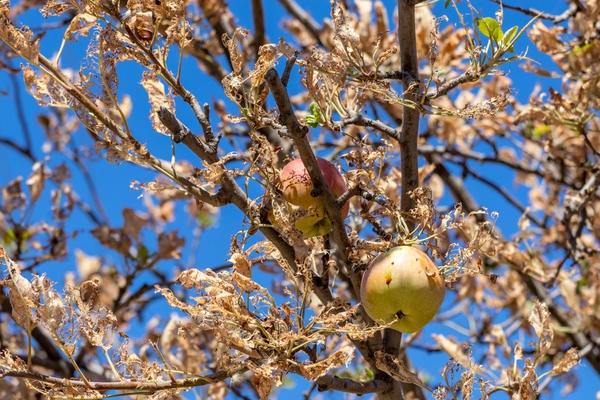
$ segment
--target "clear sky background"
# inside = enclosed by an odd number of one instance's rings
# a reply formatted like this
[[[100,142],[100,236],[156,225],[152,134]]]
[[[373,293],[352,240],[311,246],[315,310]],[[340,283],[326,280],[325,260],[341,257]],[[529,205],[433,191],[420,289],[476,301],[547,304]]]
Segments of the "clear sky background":
[[[110,164],[100,158],[87,164],[99,190],[101,198],[112,225],[119,227],[122,223],[121,209],[125,207],[144,209],[140,193],[130,188],[131,180],[143,182],[153,180],[154,174],[134,166]],[[232,206],[222,208],[216,224],[203,234],[196,252],[192,254],[189,240],[182,261],[161,262],[159,269],[169,272],[176,264],[202,268],[222,265],[227,260],[231,235],[242,228],[242,214]],[[129,123],[135,135],[160,157],[169,159],[171,150],[169,138],[153,132],[147,117],[147,96],[139,84],[142,69],[132,63],[122,63],[119,68],[120,96],[127,93],[135,100]],[[107,252],[88,232],[94,225],[79,211],[66,227],[68,232],[79,231],[77,238],[70,242],[69,255],[64,261],[48,263],[41,270],[57,281],[62,280],[66,272],[75,270],[74,249],[80,249],[91,255],[101,255],[107,263],[121,264],[118,254]],[[17,118],[13,83],[6,73],[0,73],[0,114],[2,118],[0,137],[10,137],[22,143],[22,127]],[[466,181],[480,203],[491,211],[501,211],[497,223],[506,236],[517,231],[518,213],[486,188],[475,182]],[[210,102],[223,97],[220,85],[199,71],[195,61],[188,59],[183,64],[183,82],[197,97],[200,102]],[[514,82],[515,96],[524,103],[535,85],[560,87],[560,81],[542,78],[523,71],[517,63],[502,68]],[[31,162],[0,144],[0,186],[20,175],[29,175]],[[26,92],[20,76],[16,82],[20,91],[28,126],[34,137],[35,156],[42,157],[43,133],[35,121],[41,110]],[[286,13],[276,0],[264,0],[265,16],[268,40],[276,43],[280,36],[288,37],[280,24]],[[410,352],[414,364],[428,373],[434,386],[448,357],[441,353],[431,353],[415,350]],[[596,391],[600,389],[597,375],[583,361],[577,369],[581,382],[576,392],[567,398],[586,400],[595,398]],[[252,28],[251,0],[229,0],[230,5],[240,26]],[[297,399],[310,387],[308,383],[291,376],[292,381],[273,396],[278,398]],[[535,1],[512,0],[515,4],[539,8],[550,13],[560,14],[566,6],[563,0]],[[62,67],[78,66],[85,49],[82,45],[68,42],[61,59]],[[41,51],[50,58],[58,49],[64,30],[53,30],[46,33],[41,43]],[[177,219],[166,228],[178,230],[190,240],[194,224],[181,206],[177,211]],[[316,20],[329,16],[329,0],[304,0],[299,2],[306,9],[312,12]],[[549,59],[536,51],[527,38],[522,38],[516,46],[518,53],[529,47],[528,55],[539,62],[546,69],[556,69]],[[502,168],[485,166],[481,171],[505,177],[506,187],[526,203],[526,193],[517,191],[512,182],[513,176]],[[42,220],[51,218],[48,190],[36,206],[32,219]],[[514,25],[523,26],[529,18],[509,10],[505,14],[504,30]],[[493,16],[498,7],[489,0],[472,0],[483,16]],[[435,332],[451,334],[461,341],[467,339],[456,332],[434,323],[425,328],[424,338]],[[73,186],[85,200],[91,199],[82,177],[74,167]],[[450,23],[456,23],[456,16],[451,9],[444,10],[442,0],[434,8],[435,16],[448,15]],[[185,107],[178,103],[178,115],[190,126],[194,126],[193,117]],[[77,146],[90,145],[86,131],[80,130],[73,139]],[[171,311],[163,305],[158,305],[150,310],[159,313],[165,322]],[[41,20],[36,10],[27,14],[25,21],[38,26]],[[141,334],[150,313],[146,312],[132,334]],[[178,157],[194,160],[181,146],[176,149]],[[385,1],[389,16],[394,15],[395,1]],[[258,273],[259,280],[267,286],[269,277]],[[452,294],[446,300],[442,310],[451,307]],[[292,94],[300,91],[295,80],[291,86]],[[320,394],[328,398],[345,398],[342,394],[333,396]],[[57,166],[61,160],[52,160],[51,166]],[[451,203],[450,196],[445,196],[444,201]],[[193,259],[194,265],[187,264]]]

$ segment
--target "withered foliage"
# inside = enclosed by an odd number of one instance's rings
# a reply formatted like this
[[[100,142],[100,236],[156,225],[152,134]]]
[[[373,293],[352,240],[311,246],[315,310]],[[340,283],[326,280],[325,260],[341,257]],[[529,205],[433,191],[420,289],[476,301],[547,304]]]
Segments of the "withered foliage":
[[[318,22],[297,0],[252,1],[252,26],[243,26],[225,0],[132,0],[126,1],[0,0],[0,71],[14,79],[16,108],[23,109],[18,90],[22,87],[44,108],[35,124],[20,117],[24,145],[15,133],[0,137],[0,144],[31,163],[31,168],[2,183],[0,203],[0,254],[3,314],[0,324],[0,398],[18,399],[188,398],[190,391],[201,398],[276,398],[288,378],[311,381],[307,399],[324,390],[399,399],[505,398],[534,400],[554,391],[566,394],[577,388],[582,359],[596,377],[600,372],[600,99],[599,1],[567,1],[564,13],[556,15],[501,2],[495,15],[481,15],[470,1],[398,1],[399,10],[387,8],[381,0],[330,1],[330,17]],[[376,255],[398,245],[421,246],[439,266],[450,293],[435,320],[422,331],[401,338],[367,318],[358,297],[361,274]],[[316,154],[336,162],[350,189],[337,200],[326,187],[320,194],[333,229],[326,235],[306,239],[294,224],[307,213],[285,202],[278,170],[293,157],[313,161]],[[121,210],[122,224],[112,225],[101,200],[111,191],[97,184],[87,165],[98,160],[141,167],[156,174],[152,181],[130,183],[143,200],[144,208]],[[199,236],[219,218],[220,207],[235,207],[243,214],[222,265],[208,268],[195,258]],[[122,65],[135,63],[146,98],[122,93]],[[521,68],[528,77],[550,78],[527,94],[510,79],[509,68]],[[90,234],[103,249],[117,255],[118,263],[73,245],[79,234]],[[138,132],[129,124],[133,107],[146,110],[152,132]],[[79,65],[62,65],[63,50],[76,45],[87,50]],[[39,50],[48,40],[41,32],[60,29],[63,37],[49,55]],[[193,91],[183,82],[216,82],[223,95]],[[287,13],[283,21],[266,21],[264,8],[279,4]],[[435,371],[426,360],[430,352],[445,353],[448,361]],[[286,31],[288,40],[267,36],[267,27],[278,25]],[[55,282],[42,272],[59,265],[65,279]],[[531,18],[525,26],[510,27],[515,12]],[[349,198],[351,214],[343,222],[336,216]],[[158,140],[170,152],[152,152],[148,143]],[[50,212],[41,219],[32,210],[42,202]],[[187,213],[192,221],[192,228],[173,223]],[[44,16],[28,27],[32,11]],[[411,360],[407,350],[424,352]],[[172,312],[156,313],[155,303]],[[259,282],[268,273],[270,288]],[[73,137],[87,135],[83,145]]]

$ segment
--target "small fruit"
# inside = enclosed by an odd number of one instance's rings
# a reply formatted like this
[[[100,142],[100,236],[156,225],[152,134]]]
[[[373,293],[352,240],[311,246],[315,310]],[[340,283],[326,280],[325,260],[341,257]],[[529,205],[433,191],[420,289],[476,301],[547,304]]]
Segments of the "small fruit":
[[[283,186],[283,195],[286,201],[305,210],[305,215],[296,219],[294,226],[307,238],[324,235],[331,231],[333,225],[327,216],[324,209],[321,198],[317,196],[313,196],[313,187],[311,178],[301,159],[297,159],[288,163],[282,170],[280,175]],[[325,182],[334,196],[338,197],[343,194],[348,189],[344,178],[331,162],[317,157],[317,162],[323,176]],[[344,218],[348,215],[349,209],[349,204],[347,201],[341,209],[341,217]]]
[[[287,164],[282,170],[280,175],[283,186],[283,195],[286,201],[290,203],[301,207],[307,209],[312,207],[316,209],[322,209],[321,199],[318,197],[313,197],[311,193],[313,189],[311,178],[301,159],[295,159]],[[317,162],[325,181],[333,195],[337,197],[344,193],[348,189],[344,178],[332,163],[321,158],[317,158]],[[342,208],[341,212],[342,218],[346,217],[349,211],[349,205],[347,202]]]
[[[303,235],[306,238],[321,236],[325,235],[331,231],[333,227],[332,223],[326,216],[316,215],[307,215],[299,218],[295,221],[294,225]]]
[[[330,232],[333,226],[330,220],[324,215],[324,210],[306,209],[294,205],[288,204],[286,207],[287,215],[293,223],[294,227],[301,232],[304,238],[307,238],[325,235]],[[280,220],[274,210],[270,210],[267,217],[269,222],[280,231],[284,231],[286,227],[282,225],[286,224]]]
[[[405,333],[413,333],[424,326],[433,319],[443,300],[445,292],[444,279],[432,260],[422,251],[412,246],[399,246],[377,256],[369,265],[362,278],[360,293],[361,302],[368,315],[377,322],[386,324],[398,319],[390,328]]]

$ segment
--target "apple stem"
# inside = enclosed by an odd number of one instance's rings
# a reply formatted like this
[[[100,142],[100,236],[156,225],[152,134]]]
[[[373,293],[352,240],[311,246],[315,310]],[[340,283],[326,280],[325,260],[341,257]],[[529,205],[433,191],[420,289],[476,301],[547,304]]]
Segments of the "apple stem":
[[[318,197],[322,194],[322,190],[319,188],[313,188],[310,193],[311,197]]]

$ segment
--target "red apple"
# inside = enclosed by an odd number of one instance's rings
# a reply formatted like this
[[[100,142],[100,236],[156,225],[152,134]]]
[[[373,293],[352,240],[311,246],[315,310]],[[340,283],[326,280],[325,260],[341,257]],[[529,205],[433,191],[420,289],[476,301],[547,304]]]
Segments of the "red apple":
[[[321,198],[310,195],[313,189],[312,182],[310,176],[301,159],[295,159],[287,164],[282,170],[280,174],[281,180],[283,184],[283,193],[284,197],[288,202],[306,209],[311,208],[322,209]],[[326,183],[334,196],[338,197],[348,189],[344,178],[332,163],[321,158],[317,158],[317,162]],[[342,218],[347,217],[349,210],[349,204],[348,202],[342,207],[341,214]]]
[[[411,333],[420,329],[433,319],[443,300],[445,292],[445,282],[439,270],[427,254],[417,248],[409,246],[398,246],[380,255],[371,262],[362,278],[360,293],[362,305],[369,316],[377,322],[387,324],[397,319],[391,326],[392,329],[407,333]]]

